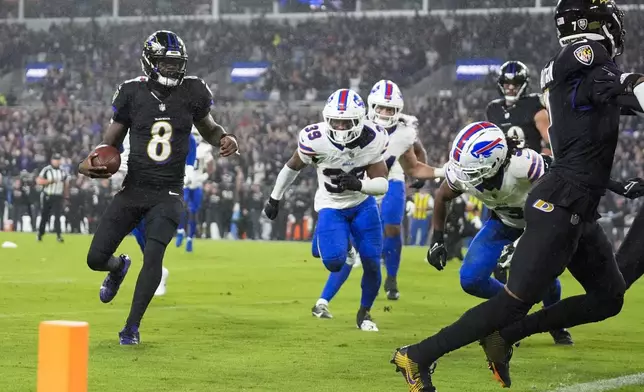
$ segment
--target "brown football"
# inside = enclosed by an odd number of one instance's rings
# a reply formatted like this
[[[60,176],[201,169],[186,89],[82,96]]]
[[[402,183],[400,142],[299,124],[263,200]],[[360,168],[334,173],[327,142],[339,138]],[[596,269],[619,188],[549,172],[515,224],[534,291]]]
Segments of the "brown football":
[[[92,166],[106,166],[109,173],[113,174],[117,172],[121,164],[121,157],[118,149],[112,146],[108,145],[103,145],[98,147],[93,151],[98,154],[98,155],[92,159]]]

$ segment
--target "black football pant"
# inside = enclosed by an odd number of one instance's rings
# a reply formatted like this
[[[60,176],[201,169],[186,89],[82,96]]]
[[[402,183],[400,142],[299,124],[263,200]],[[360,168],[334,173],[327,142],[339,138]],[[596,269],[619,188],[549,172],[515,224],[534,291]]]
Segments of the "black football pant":
[[[61,226],[60,219],[63,209],[63,195],[47,195],[43,192],[41,195],[41,219],[38,232],[39,236],[43,236],[45,234],[46,226],[50,219],[51,215],[54,215],[54,230],[59,238],[61,235]]]
[[[535,333],[550,331],[603,320],[619,313],[622,307],[625,284],[612,253],[612,248],[599,224],[595,222],[579,222],[578,217],[564,208],[545,203],[538,204],[539,199],[531,193],[526,202],[525,215],[527,226],[513,256],[512,272],[509,277],[507,288],[522,300],[515,298],[503,290],[494,297],[469,310],[458,320],[435,335],[411,347],[409,352],[412,359],[426,366],[447,353],[483,338],[498,330],[506,341],[513,343]],[[563,273],[566,266],[587,292],[582,295],[566,298],[551,306],[526,316],[532,306],[541,300],[554,279]],[[542,209],[534,208],[535,202]]]
[[[616,259],[625,281],[628,288],[644,274],[644,207],[641,207],[632,223],[630,228],[622,244],[616,254]]]
[[[145,230],[146,244],[143,257],[143,265],[137,281],[129,317],[126,324],[130,326],[138,326],[161,280],[163,257],[167,246],[172,239],[177,229],[180,217],[184,209],[181,192],[177,191],[175,195],[171,195],[167,190],[133,189],[125,189],[118,192],[103,214],[96,232],[93,237],[87,257],[87,263],[91,269],[99,271],[118,271],[121,267],[120,258],[113,256],[122,241],[138,224],[141,220],[145,219]]]

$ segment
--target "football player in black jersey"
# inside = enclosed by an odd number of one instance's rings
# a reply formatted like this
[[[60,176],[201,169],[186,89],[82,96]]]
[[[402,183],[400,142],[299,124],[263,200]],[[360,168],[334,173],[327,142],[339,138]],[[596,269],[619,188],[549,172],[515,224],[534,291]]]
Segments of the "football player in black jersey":
[[[236,138],[215,122],[211,114],[212,94],[203,80],[185,75],[188,57],[184,43],[174,32],[158,30],[145,41],[141,58],[142,69],[146,75],[125,82],[118,87],[112,101],[113,117],[103,137],[102,145],[120,146],[129,130],[130,136],[130,151],[127,174],[122,187],[104,213],[92,241],[87,257],[87,264],[92,270],[109,272],[100,289],[100,300],[106,304],[115,297],[128,271],[131,261],[127,255],[113,256],[124,237],[134,229],[142,219],[146,221],[146,243],[142,268],[137,281],[130,313],[123,330],[119,333],[120,343],[126,345],[139,343],[139,325],[161,279],[163,258],[166,247],[175,233],[183,207],[182,194],[185,162],[189,146],[189,138],[193,123],[207,143],[218,146],[221,156],[230,156],[238,151]],[[79,165],[79,173],[94,178],[110,178],[106,168],[93,166],[92,159],[97,153],[93,153]]]
[[[487,120],[499,126],[509,137],[513,137],[522,142],[519,147],[525,147],[544,153],[549,153],[548,142],[549,144],[548,129],[550,124],[548,114],[543,104],[541,95],[527,93],[530,81],[529,69],[520,61],[508,61],[502,65],[497,83],[499,91],[503,98],[497,99],[489,103],[486,110]]]
[[[487,120],[497,125],[505,132],[507,136],[519,140],[519,148],[525,147],[550,155],[548,129],[550,123],[548,114],[540,94],[527,94],[530,83],[530,75],[528,67],[520,61],[508,61],[501,66],[497,83],[497,87],[502,98],[494,100],[488,104],[486,111]],[[494,277],[502,283],[507,283],[507,269],[498,267],[494,271]],[[553,336],[557,344],[572,344],[570,337],[566,334]]]
[[[505,289],[494,297],[469,310],[458,320],[422,342],[397,349],[392,360],[397,370],[402,372],[411,391],[435,392],[431,377],[437,360],[443,355],[480,339],[495,378],[508,388],[511,384],[509,368],[513,344],[532,334],[599,321],[617,315],[622,307],[626,285],[613,256],[611,244],[596,221],[599,200],[609,185],[609,178],[617,142],[620,110],[625,103],[624,94],[632,91],[638,101],[644,102],[644,75],[622,73],[613,60],[622,53],[624,44],[623,14],[613,0],[560,0],[555,10],[555,22],[562,48],[543,70],[541,80],[550,114],[551,124],[549,132],[554,161],[550,170],[535,185],[527,198],[524,215],[528,226],[516,248],[513,269]],[[551,281],[567,268],[583,287],[585,294],[567,298],[549,307],[526,316],[532,306],[539,301]]]

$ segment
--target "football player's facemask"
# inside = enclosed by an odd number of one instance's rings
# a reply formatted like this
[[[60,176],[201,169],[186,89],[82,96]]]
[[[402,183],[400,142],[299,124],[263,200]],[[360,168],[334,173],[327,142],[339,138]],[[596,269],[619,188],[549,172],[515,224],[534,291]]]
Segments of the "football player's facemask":
[[[626,32],[624,28],[624,13],[617,6],[614,0],[560,0],[555,11],[555,20],[558,32],[559,41],[562,46],[579,39],[587,39],[601,42],[607,49],[613,58],[623,53]]]
[[[369,111],[367,115],[369,119],[377,124],[386,128],[390,128],[394,126],[399,122],[404,106],[402,94],[398,86],[393,82],[389,80],[381,80],[373,86],[368,98]]]
[[[185,75],[188,57],[185,45],[179,36],[172,32],[163,30],[153,33],[144,43],[140,62],[141,62],[143,72],[152,80],[166,87],[172,87],[180,85]]]
[[[365,106],[361,97],[353,91],[348,89],[340,89],[333,93],[329,98],[323,110],[323,117],[328,129],[327,136],[332,142],[341,145],[349,144],[359,138],[363,130],[365,114]]]
[[[448,168],[453,173],[458,181],[469,186],[478,186],[486,179],[494,177],[503,165],[508,153],[508,144],[503,131],[493,124],[488,122],[477,122],[467,126],[460,131],[454,141],[450,153]]]
[[[526,65],[518,61],[508,61],[501,66],[500,73],[497,83],[500,92],[507,102],[512,104],[526,94],[529,83],[529,71]]]

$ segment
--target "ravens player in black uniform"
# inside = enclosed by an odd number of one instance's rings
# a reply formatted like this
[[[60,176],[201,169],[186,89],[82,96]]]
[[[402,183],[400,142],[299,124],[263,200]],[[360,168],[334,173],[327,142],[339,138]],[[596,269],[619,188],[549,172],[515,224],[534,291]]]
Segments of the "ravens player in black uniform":
[[[184,43],[174,32],[158,30],[145,41],[141,58],[142,69],[146,75],[120,84],[113,98],[113,117],[103,137],[102,145],[120,146],[129,129],[130,137],[130,151],[127,174],[122,189],[114,198],[104,213],[92,241],[87,257],[87,264],[94,271],[109,271],[100,290],[100,300],[106,304],[115,297],[131,263],[127,255],[113,256],[121,242],[144,218],[146,226],[146,243],[142,268],[137,281],[130,313],[124,328],[119,334],[120,344],[139,344],[139,325],[161,279],[164,252],[176,230],[183,207],[182,194],[185,162],[193,123],[206,141],[219,147],[221,156],[228,156],[238,151],[236,138],[216,123],[210,113],[212,94],[202,79],[185,76],[188,57]],[[79,164],[79,173],[94,178],[110,178],[106,168],[93,166],[92,159],[95,153]]]
[[[619,313],[623,305],[625,283],[613,256],[611,244],[597,222],[597,206],[607,187],[617,141],[622,94],[631,90],[644,101],[644,75],[622,73],[613,60],[622,53],[624,44],[623,14],[613,0],[560,0],[555,10],[555,21],[562,48],[542,72],[541,82],[551,117],[550,140],[555,159],[551,169],[537,182],[527,198],[524,214],[527,226],[513,256],[521,261],[514,264],[505,291],[469,310],[456,322],[420,343],[397,349],[392,360],[398,371],[402,371],[410,390],[435,392],[431,377],[437,360],[443,355],[480,339],[487,356],[490,367],[503,386],[510,387],[509,361],[512,354],[512,344],[532,334],[604,320]],[[566,269],[581,283],[587,293],[564,299],[556,304],[526,316],[531,307],[539,301],[551,281]]]
[[[497,87],[502,98],[494,100],[488,104],[486,111],[487,120],[497,125],[510,137],[520,141],[518,147],[526,147],[544,154],[550,155],[548,131],[550,124],[549,117],[540,94],[527,94],[530,83],[530,75],[528,67],[520,61],[508,61],[501,66],[497,83]],[[494,271],[494,277],[502,283],[507,283],[507,269],[498,267]],[[570,335],[562,334],[554,337],[557,344],[573,344]]]
[[[548,114],[543,104],[541,95],[527,93],[530,81],[529,69],[520,61],[508,61],[502,65],[497,83],[499,91],[503,98],[497,99],[489,103],[486,110],[487,120],[499,126],[509,137],[513,137],[522,142],[518,147],[525,147],[544,153],[549,153],[548,145],[549,141],[548,134],[548,128],[550,124]]]

